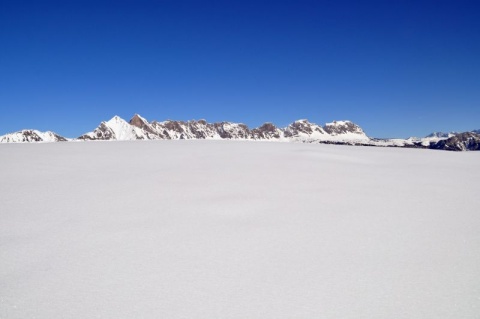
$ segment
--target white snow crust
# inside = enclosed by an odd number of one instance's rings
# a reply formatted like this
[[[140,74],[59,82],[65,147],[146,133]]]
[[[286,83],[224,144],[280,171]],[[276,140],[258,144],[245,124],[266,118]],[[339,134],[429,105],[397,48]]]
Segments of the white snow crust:
[[[334,145],[232,141],[177,141],[88,143],[0,144],[0,318],[48,318],[338,318],[347,319],[422,318],[478,318],[480,311],[480,152],[444,152],[427,150],[338,146]]]

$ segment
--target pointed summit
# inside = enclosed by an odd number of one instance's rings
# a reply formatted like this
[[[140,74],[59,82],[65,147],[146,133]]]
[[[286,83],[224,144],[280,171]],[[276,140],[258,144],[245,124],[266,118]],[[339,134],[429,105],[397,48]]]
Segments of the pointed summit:
[[[130,124],[137,127],[142,128],[147,125],[149,124],[147,120],[139,115],[140,114],[134,114],[134,116],[130,119],[129,124]]]
[[[125,122],[126,124],[126,121],[117,115],[113,116],[110,120],[105,123],[109,124],[121,123]]]
[[[152,125],[151,123],[150,123],[144,118],[138,114],[134,114],[134,116],[130,119],[129,124],[142,130],[146,132],[150,140],[151,139],[157,139],[158,137],[159,134]],[[158,136],[157,137],[153,137],[156,136]]]
[[[85,140],[127,140],[148,139],[145,132],[143,130],[131,125],[123,119],[116,115],[106,122],[101,122],[99,126],[93,131],[85,134],[79,137],[78,139]]]

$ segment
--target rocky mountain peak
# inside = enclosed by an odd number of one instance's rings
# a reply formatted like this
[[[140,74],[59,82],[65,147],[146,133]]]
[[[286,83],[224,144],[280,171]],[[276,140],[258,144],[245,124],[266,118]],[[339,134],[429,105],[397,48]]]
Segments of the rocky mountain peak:
[[[311,137],[313,133],[321,134],[325,134],[324,130],[319,126],[317,124],[311,123],[307,120],[305,119],[301,119],[303,120],[298,120],[290,124],[285,130],[285,136],[290,137]]]
[[[148,125],[149,124],[148,121],[139,115],[137,114],[136,114],[130,119],[129,124],[130,124],[137,127],[142,128]]]
[[[480,150],[480,134],[472,132],[465,132],[463,133],[458,133],[446,139],[440,140],[437,142],[433,142],[430,144],[430,148],[435,149],[440,149],[454,151],[476,150]]]
[[[350,121],[334,121],[330,123],[328,123],[322,128],[329,134],[335,135],[351,133],[354,134],[364,134],[363,130],[357,125]]]
[[[428,135],[424,137],[427,138],[439,138],[437,139],[443,138],[443,139],[451,137],[459,133],[455,132],[433,132]]]
[[[257,129],[262,132],[275,132],[278,128],[272,123],[268,123],[270,122],[262,124],[260,127],[257,128]]]
[[[37,130],[29,129],[19,131],[0,136],[0,143],[12,143],[35,142],[54,142],[67,141],[66,138],[55,133],[50,131],[42,132]]]
[[[251,134],[253,139],[279,139],[284,137],[283,131],[275,126],[273,123],[265,123],[263,124],[257,128],[251,130]]]
[[[221,123],[214,123],[213,125],[214,127],[217,131],[220,137],[224,139],[248,139],[250,136],[250,131],[248,127],[244,124],[242,123],[220,122]]]
[[[447,138],[449,137],[449,133],[441,132],[433,132],[424,137],[427,138]]]
[[[109,121],[106,122],[109,123],[117,123],[126,122],[126,121],[117,115],[113,116]]]

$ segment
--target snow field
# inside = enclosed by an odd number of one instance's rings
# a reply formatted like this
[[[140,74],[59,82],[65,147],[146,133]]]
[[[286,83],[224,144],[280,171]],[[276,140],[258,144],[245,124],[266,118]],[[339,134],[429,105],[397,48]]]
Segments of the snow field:
[[[32,144],[0,144],[0,318],[343,318],[478,318],[480,304],[480,153],[285,143],[195,140]]]

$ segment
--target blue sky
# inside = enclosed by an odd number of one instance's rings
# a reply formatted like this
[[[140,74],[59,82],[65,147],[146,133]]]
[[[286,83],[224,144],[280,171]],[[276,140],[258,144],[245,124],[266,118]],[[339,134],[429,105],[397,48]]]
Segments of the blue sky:
[[[107,1],[13,1],[3,0],[0,5],[0,134],[27,128],[50,130],[72,138],[93,129],[102,121],[118,115],[128,120],[136,112],[150,120],[176,119],[181,120],[200,119],[242,122],[254,128],[267,120],[283,127],[297,119],[305,118],[320,124],[334,120],[351,120],[362,126],[368,135],[379,137],[423,136],[433,131],[462,131],[480,128],[480,1]]]

